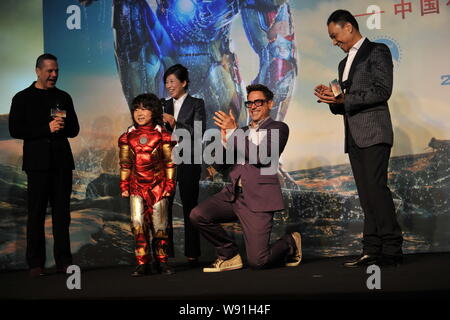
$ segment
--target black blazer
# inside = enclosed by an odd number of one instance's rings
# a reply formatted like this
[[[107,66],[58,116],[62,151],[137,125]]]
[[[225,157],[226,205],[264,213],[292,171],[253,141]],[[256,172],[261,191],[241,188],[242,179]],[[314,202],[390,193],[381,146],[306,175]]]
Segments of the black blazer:
[[[194,140],[194,122],[201,123],[201,130],[199,128],[195,130],[201,132],[201,140],[203,137],[203,135],[206,129],[206,114],[205,109],[204,100],[193,97],[188,94],[183,103],[181,107],[178,115],[178,119],[176,119],[176,129],[184,129],[188,130],[191,136],[191,150],[193,155]],[[173,97],[172,99],[165,101],[164,112],[174,116],[174,110]],[[169,124],[166,124],[166,129],[170,132],[174,131]]]
[[[393,84],[393,68],[392,57],[388,47],[383,44],[370,41],[366,38],[357,52],[350,69],[348,79],[342,83],[343,72],[347,61],[347,57],[342,60],[339,65],[339,79],[341,87],[346,90],[344,104],[330,104],[331,113],[344,115],[345,131],[346,135],[345,146],[345,151],[348,152],[348,133],[350,132],[356,144],[362,148],[371,146],[376,144],[385,143],[389,145],[393,145],[393,133],[390,115],[388,105],[388,100],[391,96]]]
[[[67,138],[72,138],[78,135],[80,129],[76,113],[75,112],[72,100],[69,94],[56,88],[45,90],[37,89],[34,82],[31,86],[18,93],[13,97],[9,117],[9,127],[10,135],[15,138],[24,140],[23,149],[23,170],[48,170],[53,167],[62,167],[70,169],[74,169],[74,161],[69,142]],[[49,123],[52,119],[50,115],[50,109],[56,106],[57,103],[61,109],[66,109],[65,127],[57,133],[50,133]]]

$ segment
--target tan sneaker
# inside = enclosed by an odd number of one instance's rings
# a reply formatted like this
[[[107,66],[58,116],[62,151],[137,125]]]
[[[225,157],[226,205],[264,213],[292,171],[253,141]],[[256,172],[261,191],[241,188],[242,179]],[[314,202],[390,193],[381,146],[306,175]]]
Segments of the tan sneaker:
[[[289,259],[286,263],[285,266],[290,267],[298,266],[300,263],[302,259],[301,237],[300,233],[296,232],[292,232],[291,235],[295,242],[296,251],[295,252]]]
[[[210,266],[203,268],[203,272],[218,272],[229,271],[233,270],[240,269],[243,267],[241,256],[238,254],[232,258],[227,260],[223,260],[219,258],[216,259]]]

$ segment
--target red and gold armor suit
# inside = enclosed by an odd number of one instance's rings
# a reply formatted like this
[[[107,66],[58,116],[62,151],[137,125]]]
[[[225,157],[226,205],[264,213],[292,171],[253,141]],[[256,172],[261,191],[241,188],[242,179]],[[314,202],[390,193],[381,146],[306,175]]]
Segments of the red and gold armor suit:
[[[175,166],[171,157],[172,149],[175,142],[171,141],[171,134],[159,126],[147,125],[130,129],[125,133],[121,135],[118,142],[120,150],[119,154],[120,164],[120,186],[122,193],[128,190],[130,197],[131,227],[135,240],[135,253],[138,264],[148,264],[152,259],[152,252],[156,261],[167,262],[168,258],[167,250],[168,232],[168,197],[175,192]]]

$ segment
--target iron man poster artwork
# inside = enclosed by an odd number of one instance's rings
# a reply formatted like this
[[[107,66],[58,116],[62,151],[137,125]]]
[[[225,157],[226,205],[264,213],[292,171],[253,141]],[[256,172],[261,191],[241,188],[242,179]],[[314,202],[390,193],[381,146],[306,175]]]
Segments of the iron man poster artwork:
[[[162,77],[164,70],[177,62],[187,67],[191,75],[190,94],[204,99],[207,115],[207,129],[214,127],[212,119],[215,111],[222,110],[227,112],[230,108],[238,118],[240,125],[247,125],[247,112],[244,106],[245,94],[236,56],[230,48],[230,33],[232,21],[240,14],[248,41],[259,57],[259,71],[252,83],[266,84],[275,94],[275,105],[271,114],[272,118],[282,121],[286,114],[295,83],[297,72],[297,63],[293,24],[288,0],[159,0],[155,1],[137,0],[113,0],[113,24],[116,62],[124,94],[129,104],[132,98],[144,92],[154,93],[161,97],[166,95]],[[97,0],[80,0],[81,4],[88,5]]]

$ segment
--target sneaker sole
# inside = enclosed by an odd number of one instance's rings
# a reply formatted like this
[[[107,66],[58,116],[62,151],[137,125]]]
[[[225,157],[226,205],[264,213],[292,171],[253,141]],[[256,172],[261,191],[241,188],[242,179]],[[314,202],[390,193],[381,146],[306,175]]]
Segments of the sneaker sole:
[[[231,267],[222,269],[210,268],[205,268],[204,267],[203,272],[210,273],[219,272],[230,271],[240,269],[244,266],[242,264],[240,265]]]
[[[132,277],[141,277],[146,276],[149,274],[131,274]]]
[[[287,263],[284,265],[287,267],[294,267],[300,265],[301,261],[301,259],[298,261]]]
[[[376,265],[380,266],[379,262],[375,261],[373,262],[369,262],[365,264],[345,264],[344,262],[343,267],[348,268],[352,268],[367,267],[371,265]]]

